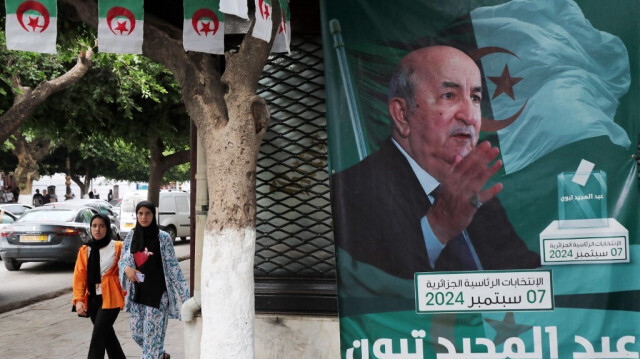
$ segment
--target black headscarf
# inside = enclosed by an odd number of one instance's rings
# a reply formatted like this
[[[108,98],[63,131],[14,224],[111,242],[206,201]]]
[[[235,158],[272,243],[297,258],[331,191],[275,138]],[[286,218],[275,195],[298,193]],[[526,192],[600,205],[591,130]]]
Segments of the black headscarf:
[[[131,247],[131,252],[135,257],[135,253],[147,250],[153,254],[148,256],[146,261],[141,265],[136,264],[138,270],[145,274],[145,278],[144,282],[138,282],[134,283],[135,288],[133,300],[134,302],[157,308],[159,307],[162,295],[166,289],[166,286],[162,261],[159,237],[160,231],[155,218],[155,206],[150,201],[140,201],[136,207],[136,216],[141,207],[145,207],[149,209],[153,216],[151,223],[146,227],[142,227],[138,220],[134,230]]]
[[[87,271],[87,281],[90,294],[95,295],[96,284],[101,283],[100,266],[100,249],[108,245],[111,240],[111,231],[110,220],[107,215],[98,213],[93,216],[90,221],[90,226],[96,218],[100,218],[104,221],[106,228],[106,234],[104,238],[97,240],[93,237],[93,232],[91,232],[91,239],[86,245],[91,248],[88,260]]]
[[[145,207],[151,210],[153,216],[152,221],[150,225],[146,227],[141,226],[139,222],[136,219],[136,226],[135,226],[131,245],[130,250],[131,253],[135,253],[140,251],[144,251],[145,247],[145,237],[147,241],[155,239],[157,240],[159,233],[159,228],[157,224],[155,216],[156,212],[155,207],[152,202],[146,200],[139,202],[136,206],[136,217],[138,212],[141,207]]]

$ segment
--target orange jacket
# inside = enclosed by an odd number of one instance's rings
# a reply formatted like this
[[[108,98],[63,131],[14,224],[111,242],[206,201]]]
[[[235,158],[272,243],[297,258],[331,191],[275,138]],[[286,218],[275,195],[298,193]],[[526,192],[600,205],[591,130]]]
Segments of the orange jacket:
[[[125,293],[122,288],[119,279],[118,260],[119,262],[122,246],[122,242],[118,241],[114,241],[115,245],[115,258],[112,266],[103,276],[101,282],[103,309],[124,308],[124,297]],[[88,252],[88,248],[85,244],[79,250],[75,267],[73,281],[73,298],[72,303],[75,307],[76,302],[81,300],[85,303],[85,308],[88,308],[88,300],[89,292],[87,288],[87,274]]]

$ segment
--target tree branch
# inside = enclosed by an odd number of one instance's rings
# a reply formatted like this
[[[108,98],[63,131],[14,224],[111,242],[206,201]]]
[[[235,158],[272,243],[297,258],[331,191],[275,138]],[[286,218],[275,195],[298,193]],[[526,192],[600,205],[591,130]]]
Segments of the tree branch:
[[[36,88],[31,91],[26,88],[22,87],[22,94],[17,95],[18,101],[0,117],[0,143],[5,141],[8,137],[15,133],[25,120],[29,118],[37,108],[41,104],[50,96],[55,93],[67,88],[84,76],[91,66],[93,55],[93,50],[89,47],[79,54],[75,66],[64,74],[57,78],[40,83]],[[19,80],[14,80],[19,84]]]

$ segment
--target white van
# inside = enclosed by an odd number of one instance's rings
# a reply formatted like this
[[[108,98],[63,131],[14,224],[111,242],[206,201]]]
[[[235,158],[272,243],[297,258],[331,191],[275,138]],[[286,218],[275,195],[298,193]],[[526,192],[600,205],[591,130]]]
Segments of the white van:
[[[161,190],[159,196],[159,206],[156,211],[156,220],[160,228],[168,232],[173,240],[179,237],[184,241],[190,234],[190,197],[189,193],[181,191],[177,191]],[[120,205],[120,232],[123,239],[135,226],[136,220],[135,206],[141,201],[146,200],[148,196],[146,190],[136,190],[125,194]]]

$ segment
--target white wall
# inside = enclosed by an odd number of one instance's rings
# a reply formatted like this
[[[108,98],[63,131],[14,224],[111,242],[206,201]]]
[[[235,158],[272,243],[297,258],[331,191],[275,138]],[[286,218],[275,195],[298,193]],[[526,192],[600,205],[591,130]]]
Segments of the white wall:
[[[98,178],[94,179],[89,189],[90,190],[96,189],[101,199],[107,199],[107,197],[109,190],[114,188],[114,184],[119,186],[119,198],[121,198],[125,193],[136,190],[136,182],[120,181],[109,180],[99,176]],[[43,176],[38,180],[33,182],[32,194],[29,195],[29,201],[36,189],[40,189],[40,193],[50,185],[55,185],[56,187],[55,191],[60,201],[64,200],[64,196],[66,191],[65,176],[64,174],[58,174],[51,176]],[[71,185],[71,190],[74,195],[75,193],[75,198],[80,198],[80,188],[72,180]],[[189,189],[189,182],[182,183],[182,189],[188,191]]]
[[[307,358],[320,359],[334,359],[340,357],[339,326],[338,317],[322,317],[267,315],[256,315],[254,346],[256,359],[303,359]],[[185,338],[185,358],[190,359],[199,358],[200,339],[196,336],[201,332],[201,317],[197,316],[191,323],[184,322]]]
[[[340,358],[339,325],[337,317],[315,317],[259,315],[256,317],[255,334],[255,359],[270,359],[277,358],[281,359],[296,358],[331,359]]]

